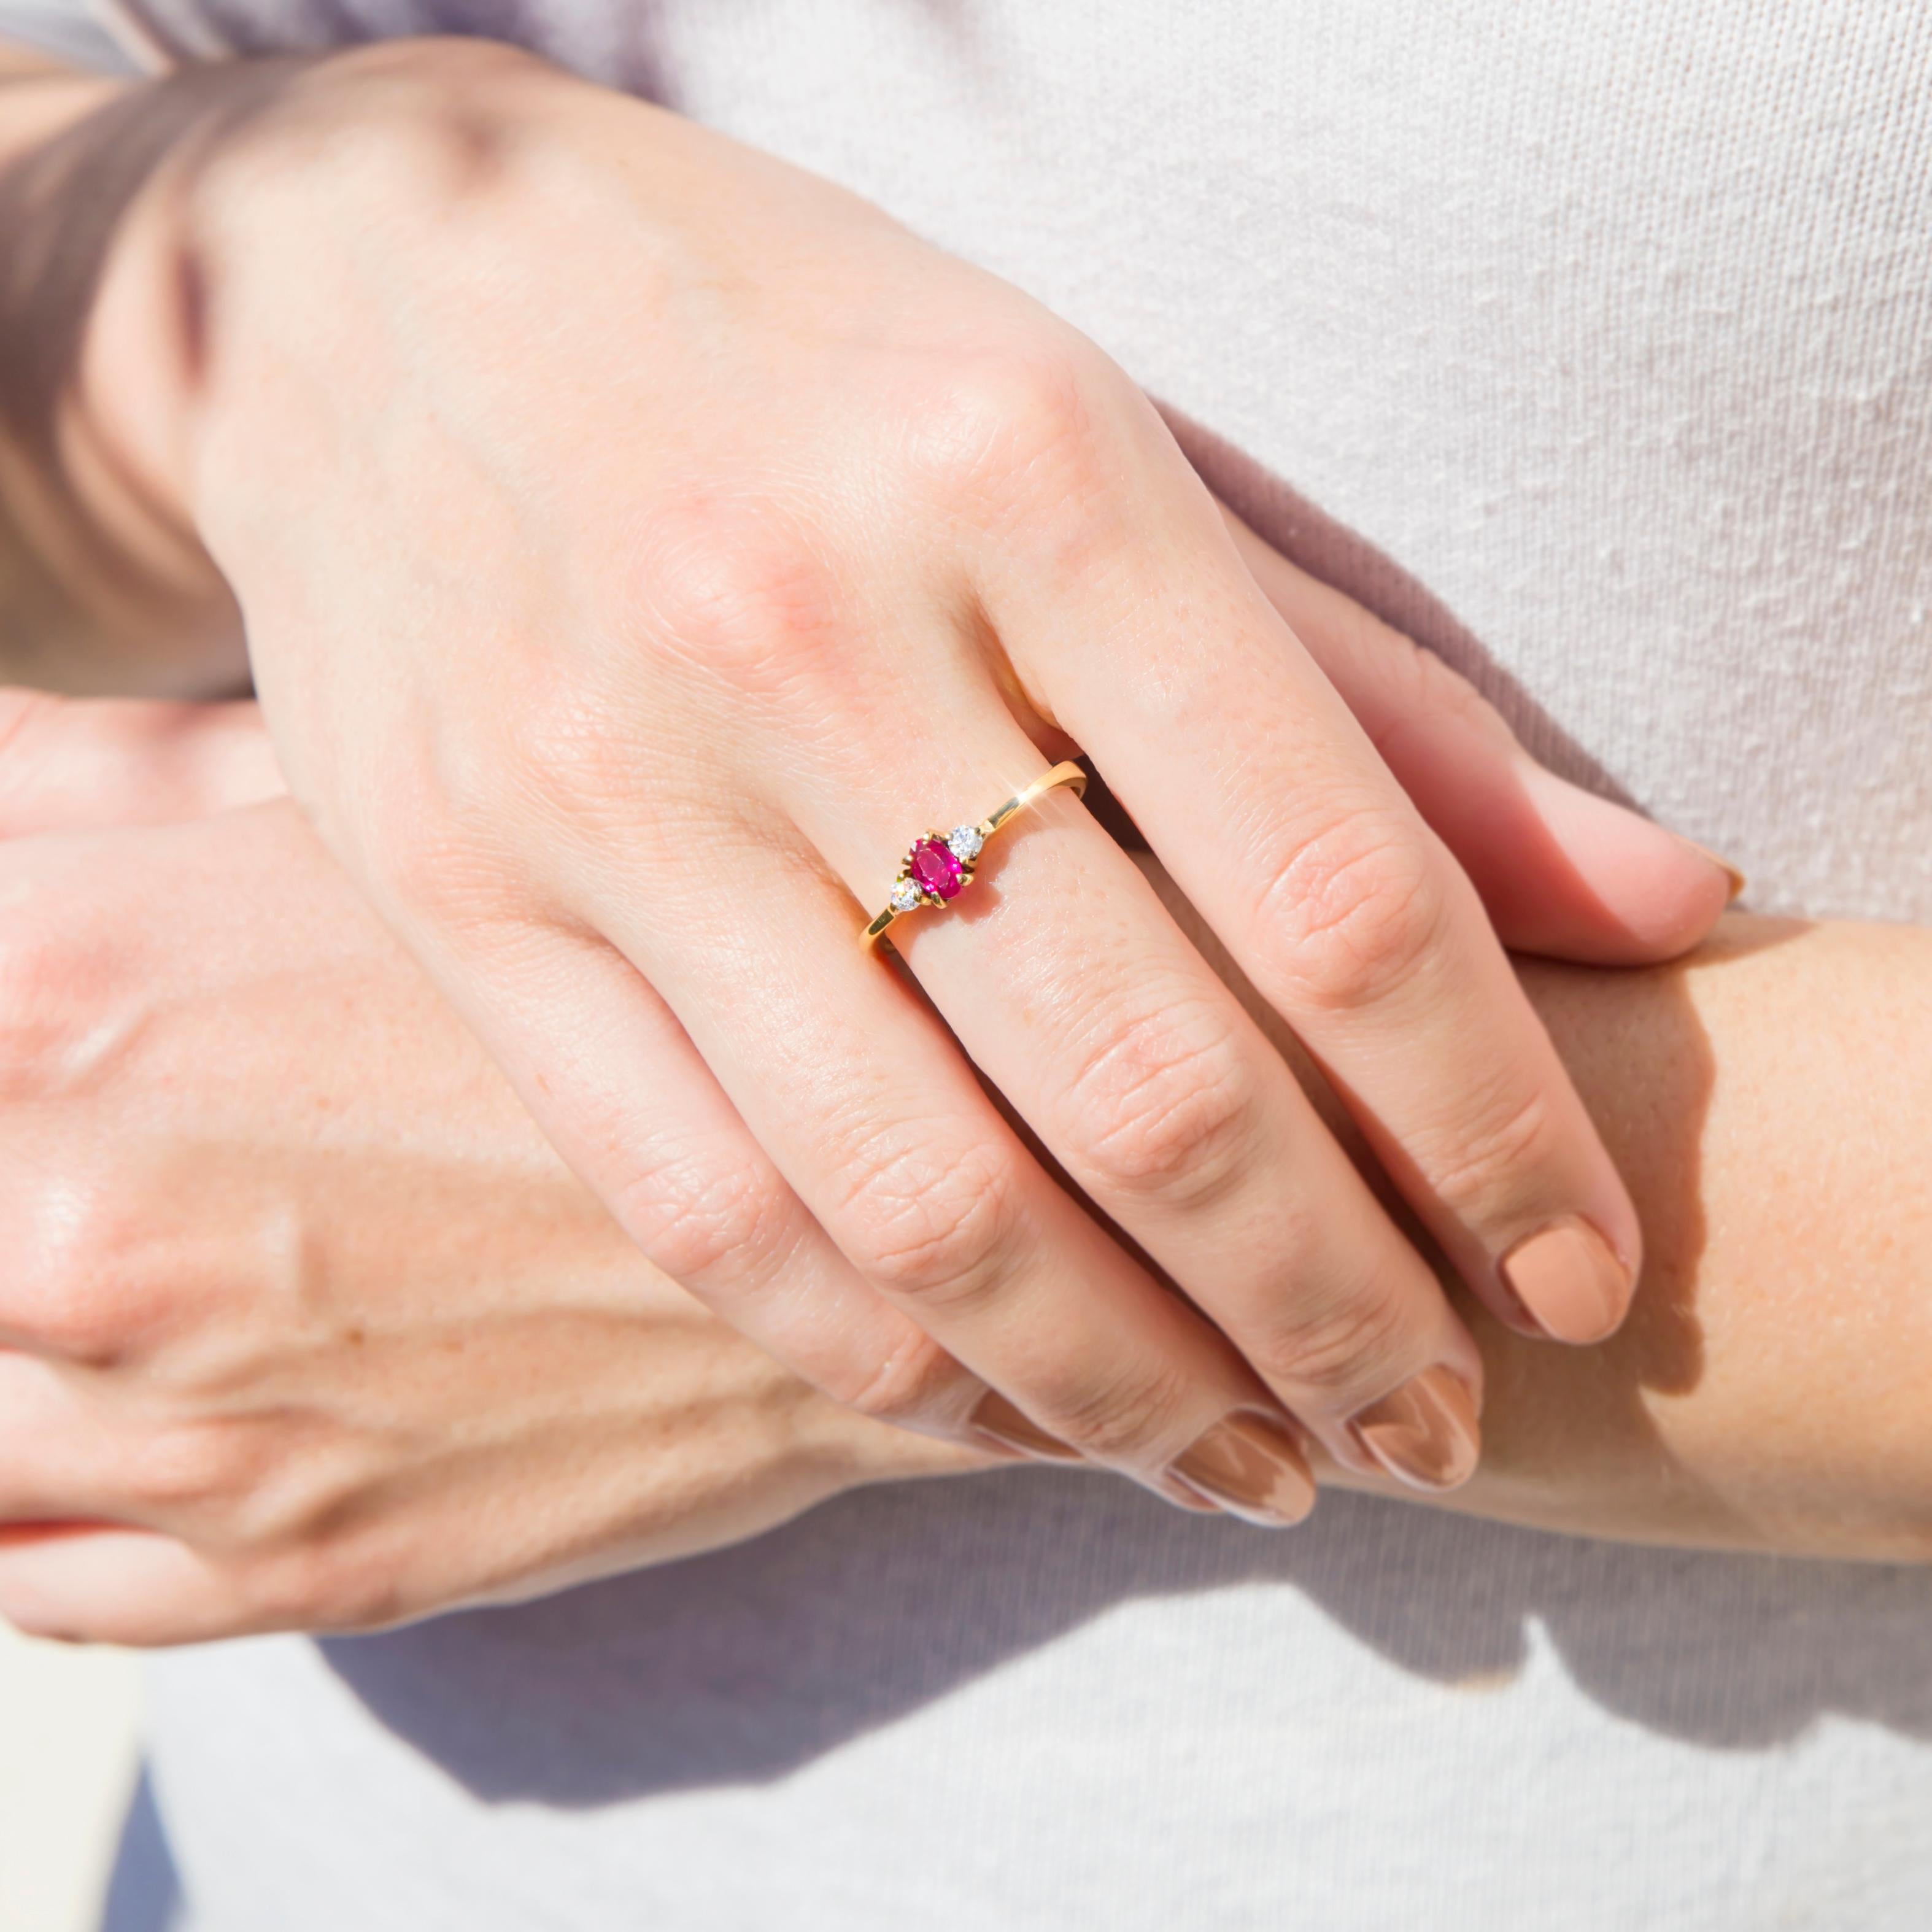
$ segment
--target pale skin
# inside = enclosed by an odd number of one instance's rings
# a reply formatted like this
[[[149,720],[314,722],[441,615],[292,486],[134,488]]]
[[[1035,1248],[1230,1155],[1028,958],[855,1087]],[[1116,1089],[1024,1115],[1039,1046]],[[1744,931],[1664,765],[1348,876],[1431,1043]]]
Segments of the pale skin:
[[[248,707],[60,706],[39,699],[20,718],[0,765],[0,899],[6,904],[0,1204],[13,1268],[0,1296],[0,1612],[43,1634],[154,1644],[275,1628],[365,1628],[477,1601],[512,1600],[742,1538],[854,1486],[986,1468],[989,1457],[856,1414],[780,1368],[640,1257],[548,1144],[500,1073],[286,804]],[[1932,936],[1913,929],[1732,918],[1690,962],[1640,971],[1523,964],[1522,981],[1635,1190],[1652,1258],[1634,1318],[1602,1349],[1554,1352],[1470,1308],[1487,1370],[1486,1454],[1451,1507],[1580,1534],[1840,1557],[1921,1561],[1932,1546],[1932,1439],[1922,1396],[1932,1358],[1922,1258],[1932,1224],[1924,1090],[1932,1070]],[[110,763],[122,775],[110,802],[87,796],[73,777]],[[1286,1028],[1252,1000],[1273,1043],[1315,1084]],[[1327,1480],[1414,1496],[1386,1479],[1329,1468]],[[1154,885],[1185,922],[1195,916],[1150,859]]]
[[[1273,598],[1147,400],[1100,351],[1034,304],[820,181],[506,49],[425,41],[306,62],[241,64],[128,93],[54,75],[14,83],[12,222],[24,257],[66,197],[61,274],[22,279],[1,323],[47,374],[13,398],[6,492],[31,590],[98,621],[59,662],[70,687],[125,688],[147,634],[151,688],[202,688],[250,674],[293,796],[345,871],[482,1042],[548,1137],[645,1255],[781,1361],[860,1411],[958,1442],[1010,1416],[1188,1505],[1238,1420],[1282,1471],[1279,1496],[1236,1498],[1278,1519],[1308,1495],[1302,1450],[1440,1488],[1474,1466],[1483,1364],[1462,1316],[1184,927],[1089,814],[1058,794],[955,911],[910,921],[902,981],[852,943],[917,832],[973,821],[1078,744],[1273,1012],[1318,1057],[1399,1194],[1480,1301],[1546,1340],[1594,1343],[1622,1319],[1642,1244],[1630,1196],[1504,956],[1507,944],[1601,962],[1666,957],[1708,929],[1729,884],[1708,856],[1537,772],[1438,667],[1381,707]]]

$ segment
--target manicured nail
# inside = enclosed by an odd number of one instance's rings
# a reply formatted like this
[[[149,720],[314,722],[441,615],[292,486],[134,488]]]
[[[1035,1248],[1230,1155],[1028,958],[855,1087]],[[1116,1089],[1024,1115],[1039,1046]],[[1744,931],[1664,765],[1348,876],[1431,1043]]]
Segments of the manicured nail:
[[[1298,1442],[1286,1424],[1258,1412],[1241,1412],[1229,1415],[1208,1430],[1171,1466],[1167,1474],[1223,1508],[1250,1522],[1269,1526],[1288,1526],[1302,1521],[1315,1505],[1316,1486]]]
[[[1220,1505],[1208,1498],[1207,1496],[1167,1472],[1155,1480],[1157,1493],[1174,1506],[1194,1513],[1220,1516],[1225,1514]]]
[[[1478,1464],[1480,1439],[1477,1406],[1472,1390],[1462,1376],[1439,1364],[1421,1372],[1354,1416],[1350,1426],[1357,1442],[1392,1476],[1414,1488],[1433,1492],[1452,1490],[1467,1480]]]
[[[1503,1279],[1536,1326],[1552,1339],[1576,1344],[1598,1342],[1615,1331],[1626,1310],[1631,1286],[1630,1272],[1598,1229],[1580,1216],[1561,1219],[1522,1240],[1504,1257],[1499,1266]]]
[[[1728,880],[1730,889],[1726,904],[1736,902],[1747,888],[1748,881],[1744,874],[1714,852],[1695,842],[1677,835],[1683,843],[1700,856],[1724,873]]]
[[[997,1391],[988,1391],[974,1409],[968,1421],[970,1430],[999,1448],[1033,1459],[1060,1462],[1078,1462],[1083,1460],[1078,1451],[1046,1432]]]

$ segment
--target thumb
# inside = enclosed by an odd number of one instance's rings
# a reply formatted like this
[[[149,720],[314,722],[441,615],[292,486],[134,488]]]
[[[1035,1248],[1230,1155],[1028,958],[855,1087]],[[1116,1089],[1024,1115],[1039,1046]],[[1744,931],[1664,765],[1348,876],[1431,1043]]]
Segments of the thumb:
[[[1595,964],[1640,964],[1675,956],[1701,940],[1744,880],[1713,855],[1638,814],[1562,779],[1529,756],[1496,710],[1450,667],[1335,590],[1300,571],[1229,513],[1223,512],[1251,573],[1357,716],[1396,778],[1475,884],[1502,942],[1512,950]]]
[[[68,698],[15,687],[0,687],[0,838],[46,831],[186,820],[278,795],[285,789],[258,707],[250,701],[211,704]]]

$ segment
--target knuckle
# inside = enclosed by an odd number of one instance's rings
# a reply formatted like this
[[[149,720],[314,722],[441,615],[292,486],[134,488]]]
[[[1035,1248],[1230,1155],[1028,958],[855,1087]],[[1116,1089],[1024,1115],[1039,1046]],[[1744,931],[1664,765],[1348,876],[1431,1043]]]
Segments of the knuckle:
[[[466,751],[460,764],[451,756],[442,760],[440,787],[452,820],[474,848],[487,848],[506,802],[530,802],[547,821],[554,816],[607,820],[638,798],[641,766],[637,735],[624,724],[635,712],[590,680],[566,674],[560,666],[525,666],[521,670],[515,698]]]
[[[100,1177],[70,1175],[37,1189],[25,1214],[23,1232],[8,1274],[4,1318],[7,1331],[34,1352],[94,1367],[110,1367],[140,1344],[167,1316],[172,1302],[166,1286],[172,1271],[136,1204]]]
[[[836,564],[826,548],[776,508],[701,497],[661,510],[622,579],[623,607],[615,621],[674,664],[695,670],[742,698],[784,701],[850,654],[848,601]]]
[[[413,209],[438,218],[439,229],[464,220],[476,223],[476,177],[486,163],[498,176],[516,166],[514,146],[497,141],[483,112],[489,94],[505,80],[536,65],[535,58],[504,43],[442,38],[387,48],[358,70],[354,85],[332,90],[328,113],[310,117],[304,140],[294,144],[273,140],[238,143],[236,164],[211,168],[218,187],[239,172],[296,196],[322,164],[330,164],[338,191],[358,198],[357,206],[394,221]]]
[[[922,386],[916,398],[917,425],[908,444],[914,474],[928,496],[956,510],[1008,509],[1017,498],[1030,506],[1083,497],[1106,468],[1097,369],[1105,361],[1071,332],[1042,332],[1020,343],[1005,344],[959,360]]]
[[[1260,1138],[1261,1091],[1256,1070],[1216,1016],[1178,1002],[1162,1010],[1136,1014],[1079,1067],[1069,1090],[1067,1153],[1084,1184],[1107,1193],[1193,1209],[1209,1204],[1240,1174]]]
[[[1244,1352],[1264,1379],[1311,1394],[1324,1405],[1353,1407],[1353,1396],[1366,1388],[1388,1386],[1391,1374],[1414,1353],[1418,1329],[1414,1312],[1401,1292],[1390,1286],[1372,1282],[1357,1285],[1352,1292],[1304,1295],[1291,1300],[1241,1337]]]
[[[128,1500],[139,1509],[171,1517],[204,1514],[235,1501],[248,1487],[253,1476],[250,1460],[226,1430],[218,1426],[180,1424],[148,1432],[137,1454],[125,1456],[117,1464]]]
[[[1256,948],[1295,1004],[1317,1012],[1349,1012],[1375,1006],[1394,995],[1416,975],[1437,946],[1448,910],[1428,849],[1419,835],[1372,808],[1336,813],[1297,843],[1286,860],[1270,869],[1252,916]]]
[[[1514,1082],[1497,1082],[1496,1089],[1464,1110],[1450,1131],[1415,1148],[1430,1186],[1451,1209],[1464,1216],[1496,1207],[1501,1198],[1520,1192],[1526,1178],[1548,1172],[1558,1156],[1560,1128],[1546,1092],[1536,1086],[1523,1093]]]
[[[754,1158],[718,1160],[697,1150],[681,1149],[652,1162],[623,1186],[615,1202],[620,1224],[661,1270],[682,1285],[704,1284],[722,1276],[763,1274],[778,1267],[801,1236],[791,1198],[778,1178]]]
[[[360,772],[354,796],[340,802],[308,801],[308,811],[326,844],[369,885],[378,908],[444,933],[472,934],[514,918],[530,899],[529,849],[533,838],[555,842],[556,814],[542,809],[568,789],[560,766],[592,754],[582,745],[572,753],[566,708],[588,709],[588,698],[556,698],[535,675],[523,674],[486,718],[446,730],[423,722],[404,733],[394,752]]]
[[[872,1420],[900,1426],[914,1426],[940,1419],[948,1410],[966,1372],[940,1346],[922,1333],[916,1333],[879,1366],[828,1391],[845,1406]]]
[[[979,1142],[954,1151],[923,1137],[913,1142],[884,1141],[861,1151],[844,1207],[848,1250],[861,1270],[889,1293],[916,1300],[970,1306],[996,1286],[1015,1247],[1020,1216],[1017,1180],[1009,1160],[997,1150]]]
[[[446,757],[435,764],[406,756],[388,762],[389,771],[373,784],[366,812],[367,829],[350,838],[380,900],[436,929],[461,929],[499,906],[506,865],[496,827],[506,820],[504,788],[495,772],[484,774],[488,760],[478,759],[472,770],[452,770]]]
[[[1036,1408],[1055,1435],[1098,1462],[1134,1465],[1144,1460],[1149,1444],[1170,1440],[1188,1406],[1198,1397],[1198,1388],[1178,1364],[1156,1356],[1142,1357],[1134,1358],[1097,1377],[1090,1362],[1042,1363],[1030,1366],[1028,1393],[1029,1408]]]
[[[0,1100],[21,1102],[56,1096],[83,1080],[124,1042],[142,978],[140,944],[115,922],[96,894],[38,868],[16,874],[8,884],[0,924]]]

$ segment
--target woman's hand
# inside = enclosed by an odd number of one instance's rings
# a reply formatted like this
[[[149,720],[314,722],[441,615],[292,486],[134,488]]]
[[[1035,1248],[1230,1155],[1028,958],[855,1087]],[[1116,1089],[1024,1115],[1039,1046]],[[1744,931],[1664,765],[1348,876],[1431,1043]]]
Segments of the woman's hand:
[[[126,818],[170,818],[276,786],[253,709],[5,704],[16,752],[0,754],[0,830],[44,832],[0,844],[0,1613],[46,1634],[153,1644],[278,1628],[355,1629],[544,1590],[746,1538],[856,1482],[972,1467],[987,1455],[891,1428],[832,1404],[709,1314],[639,1254],[549,1147],[491,1064],[284,800],[167,826],[56,833],[92,772],[118,772],[107,808]]]
[[[1328,1070],[1405,1196],[1461,1271],[1504,1318],[1573,1342],[1606,1335],[1626,1308],[1640,1240],[1630,1202],[1507,964],[1479,897],[1314,659],[1273,609],[1156,414],[1104,356],[1033,304],[824,184],[669,116],[497,50],[421,43],[317,63],[157,175],[104,286],[88,356],[91,393],[121,364],[156,376],[124,421],[133,473],[183,502],[242,604],[259,690],[293,790],[341,861],[482,1039],[550,1138],[646,1255],[780,1358],[860,1412],[956,1437],[978,1425],[1048,1434],[1181,1500],[1201,1491],[1277,1520],[1307,1501],[1289,1410],[1345,1466],[1453,1484],[1473,1462],[1480,1364],[1462,1323],[1261,1035],[1118,848],[1064,795],[1009,833],[959,906],[898,928],[918,992],[857,943],[913,834],[974,820],[1077,743],[1247,974]],[[1724,900],[1721,875],[1646,833],[1664,871],[1669,943],[1694,938]],[[975,1066],[1120,1232],[1083,1212],[1000,1116]],[[1273,1496],[1231,1496],[1229,1466],[1258,1448],[1280,1472]]]

